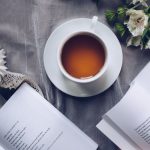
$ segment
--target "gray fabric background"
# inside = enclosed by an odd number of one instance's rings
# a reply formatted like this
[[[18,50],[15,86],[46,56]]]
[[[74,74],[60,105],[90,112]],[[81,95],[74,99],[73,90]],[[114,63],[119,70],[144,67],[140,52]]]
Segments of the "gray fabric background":
[[[45,96],[48,100],[51,103],[64,114],[89,136],[95,141],[99,144],[99,150],[118,150],[118,148],[100,132],[96,129],[96,125],[101,119],[103,114],[115,105],[123,96],[126,92],[128,88],[130,83],[137,74],[144,66],[149,60],[150,56],[149,51],[142,51],[139,49],[131,48],[127,48],[122,42],[122,46],[124,57],[122,70],[120,75],[116,82],[105,92],[99,95],[93,97],[87,98],[77,98],[69,96],[56,89],[54,85],[53,86],[46,75],[43,65],[43,53],[45,44],[49,36],[56,27],[63,22],[72,18],[83,17],[87,17],[92,18],[93,15],[99,15],[99,20],[105,24],[107,24],[104,17],[104,11],[108,8],[115,8],[119,4],[119,0],[101,0],[98,10],[95,4],[92,0],[0,0],[0,46],[6,50],[7,54],[7,66],[11,71],[18,72],[30,75],[34,80],[38,82],[43,91]],[[6,95],[10,92],[6,93]]]

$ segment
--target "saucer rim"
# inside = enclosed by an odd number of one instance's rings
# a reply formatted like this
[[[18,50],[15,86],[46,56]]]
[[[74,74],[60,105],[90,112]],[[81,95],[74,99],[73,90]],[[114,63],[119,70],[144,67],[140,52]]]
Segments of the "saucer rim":
[[[104,24],[99,21],[97,22],[103,26],[105,26],[109,32],[115,36],[117,44],[118,44],[120,48],[119,49],[119,50],[121,53],[120,57],[121,61],[119,66],[121,66],[118,69],[118,73],[116,75],[115,79],[113,79],[109,85],[110,86],[104,86],[106,87],[102,89],[104,90],[97,90],[97,93],[93,93],[81,95],[77,92],[75,91],[74,93],[70,92],[69,93],[69,88],[66,92],[65,88],[61,88],[60,86],[55,84],[55,83],[52,78],[51,80],[51,74],[50,76],[46,63],[47,65],[46,58],[47,48],[50,43],[50,41],[49,43],[51,36],[52,38],[54,33],[55,35],[57,32],[58,36],[59,36],[58,30],[62,28],[64,26],[68,26],[69,24],[75,22],[73,21],[85,20],[85,19],[89,21],[90,20],[92,19],[86,18],[75,18],[77,19],[72,19],[56,27],[49,37],[46,43],[44,50],[43,58],[44,62],[44,67],[47,75],[51,82],[61,91],[62,91],[62,92],[75,97],[89,97],[97,95],[105,91],[112,86],[118,77],[121,71],[122,66],[123,62],[123,55],[121,46],[119,41],[115,34]],[[70,79],[63,79],[66,80],[70,82],[74,82],[73,81],[69,81],[69,80]],[[63,76],[64,76],[60,71],[59,71],[62,75]],[[66,84],[68,84],[67,81]],[[57,59],[56,62],[57,64]],[[59,69],[58,67],[57,69]],[[56,52],[57,54],[57,51]]]

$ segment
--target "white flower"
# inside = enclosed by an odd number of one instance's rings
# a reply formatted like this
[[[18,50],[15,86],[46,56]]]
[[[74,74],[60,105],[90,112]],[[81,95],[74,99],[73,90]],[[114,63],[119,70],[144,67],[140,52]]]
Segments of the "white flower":
[[[145,49],[150,49],[150,39],[146,45]]]
[[[140,3],[146,0],[133,0],[132,3],[135,4],[138,2],[140,2]]]
[[[4,71],[8,70],[7,69],[7,67],[5,65],[6,63],[4,59],[6,58],[4,49],[1,49],[0,52],[0,76],[3,76]]]
[[[127,45],[128,46],[132,45],[138,47],[136,46],[140,46],[141,42],[141,36],[136,36],[138,37],[132,37],[128,40]]]
[[[142,35],[145,28],[148,24],[148,17],[144,12],[143,10],[139,10],[132,9],[128,10],[126,14],[127,14],[128,17],[129,15],[129,21],[126,23],[129,30],[133,36],[138,36]]]
[[[132,3],[132,4],[136,5],[135,4],[139,2],[139,3],[143,4],[142,5],[147,7],[148,6],[146,2],[146,0],[133,0]]]

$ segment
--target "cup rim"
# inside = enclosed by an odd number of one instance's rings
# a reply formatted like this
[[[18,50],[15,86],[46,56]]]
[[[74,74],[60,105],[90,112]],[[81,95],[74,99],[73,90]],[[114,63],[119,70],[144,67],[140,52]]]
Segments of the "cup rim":
[[[107,68],[108,64],[108,51],[107,47],[104,42],[96,33],[89,31],[77,31],[79,32],[75,32],[71,34],[70,34],[67,36],[66,37],[61,43],[57,51],[57,62],[60,69],[60,70],[64,76],[72,81],[79,83],[89,83],[94,81],[98,79],[103,75]],[[62,63],[62,59],[61,56],[63,48],[67,41],[71,38],[77,35],[81,35],[79,34],[84,35],[82,34],[93,36],[93,38],[95,38],[103,45],[104,49],[105,56],[105,60],[104,64],[98,73],[92,77],[85,79],[81,79],[71,76],[65,69]]]

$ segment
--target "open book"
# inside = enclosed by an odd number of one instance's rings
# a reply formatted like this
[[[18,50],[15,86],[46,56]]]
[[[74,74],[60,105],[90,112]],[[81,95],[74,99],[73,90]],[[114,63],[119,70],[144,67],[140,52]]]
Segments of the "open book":
[[[123,150],[150,150],[150,63],[148,63],[144,69],[141,72],[135,79],[132,83],[131,86],[126,94],[119,103],[104,115],[102,121],[97,125],[98,129],[102,132]]]
[[[0,150],[96,150],[98,145],[87,136],[78,128],[72,123],[68,119],[49,103],[32,88],[28,84],[24,83],[6,103],[1,107],[0,112]]]

